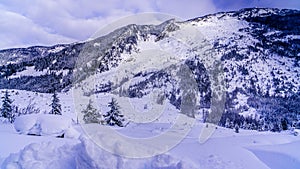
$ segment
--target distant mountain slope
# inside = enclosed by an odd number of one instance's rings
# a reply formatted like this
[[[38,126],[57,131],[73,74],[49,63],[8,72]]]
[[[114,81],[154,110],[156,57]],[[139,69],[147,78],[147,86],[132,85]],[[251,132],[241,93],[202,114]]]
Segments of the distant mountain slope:
[[[72,44],[58,45],[51,47],[35,47],[16,49],[0,50],[1,65],[0,70],[0,88],[20,89],[41,92],[51,92],[55,90],[64,91],[70,89],[75,81],[84,84],[86,79],[91,76],[98,79],[93,90],[85,89],[86,94],[105,92],[110,92],[129,97],[142,97],[159,88],[161,96],[166,98],[180,110],[183,91],[180,77],[173,73],[180,71],[180,65],[186,65],[193,74],[197,85],[197,106],[200,112],[209,111],[211,105],[212,89],[213,83],[206,63],[211,59],[220,61],[223,70],[218,73],[224,75],[226,91],[225,116],[220,120],[223,126],[226,119],[237,119],[233,114],[255,115],[256,114],[263,115],[274,121],[280,116],[278,123],[285,119],[293,126],[300,118],[300,101],[299,97],[300,89],[300,11],[284,9],[254,8],[231,12],[223,12],[180,22],[170,20],[158,25],[129,25],[116,30],[105,36],[86,42]],[[165,50],[169,55],[158,58],[149,50]],[[131,66],[138,65],[136,69],[126,69]],[[189,30],[197,30],[191,36]],[[202,52],[209,52],[209,57],[205,56]],[[173,39],[182,36],[187,36],[182,39]],[[129,71],[126,75],[124,70]],[[118,78],[113,77],[117,74]]]

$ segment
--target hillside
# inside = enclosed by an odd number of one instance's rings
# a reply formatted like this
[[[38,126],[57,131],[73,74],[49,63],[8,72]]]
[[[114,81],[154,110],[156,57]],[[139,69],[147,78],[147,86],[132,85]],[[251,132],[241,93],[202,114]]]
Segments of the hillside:
[[[182,95],[188,90],[193,90],[189,94],[194,96],[190,103],[195,109],[190,114],[216,112],[217,116],[226,113],[220,123],[224,125],[227,118],[236,123],[243,123],[244,119],[240,120],[235,114],[242,114],[256,119],[255,123],[259,123],[259,116],[266,116],[272,123],[280,115],[280,119],[277,123],[286,120],[290,126],[296,126],[299,119],[299,91],[300,75],[299,68],[300,48],[299,11],[295,10],[252,8],[233,12],[223,12],[180,22],[170,20],[158,25],[129,25],[118,29],[104,36],[86,42],[45,47],[40,46],[16,49],[9,49],[0,51],[1,63],[0,89],[15,89],[46,93],[50,93],[54,91],[67,91],[79,83],[85,84],[86,79],[91,77],[97,80],[92,88],[83,89],[86,95],[109,92],[132,98],[136,97],[140,98],[148,94],[155,89],[159,90],[160,96],[166,98],[179,109],[188,94]],[[220,119],[207,118],[214,123],[218,123]],[[222,110],[214,110],[217,104]],[[186,82],[186,76],[190,76],[190,81]],[[194,86],[186,89],[187,84]],[[184,69],[184,74],[177,74]],[[217,97],[221,97],[221,101],[217,101]],[[222,94],[217,96],[217,92]]]
[[[300,164],[299,153],[295,147],[299,147],[300,107],[300,10],[261,8],[249,8],[237,11],[216,13],[183,21],[172,19],[157,25],[146,25],[132,24],[111,30],[108,34],[86,41],[69,44],[59,44],[52,46],[38,46],[0,50],[0,88],[2,99],[0,119],[0,136],[3,140],[0,145],[0,168],[179,168],[279,168],[297,168]],[[55,107],[57,114],[51,112]]]

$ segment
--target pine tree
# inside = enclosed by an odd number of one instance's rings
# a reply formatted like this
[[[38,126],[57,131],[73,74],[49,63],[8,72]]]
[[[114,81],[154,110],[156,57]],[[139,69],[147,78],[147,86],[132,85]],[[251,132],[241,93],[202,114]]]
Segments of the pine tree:
[[[52,100],[51,107],[52,108],[49,114],[60,115],[62,115],[61,110],[62,112],[61,107],[60,101],[56,92],[54,92],[52,96]]]
[[[104,116],[105,120],[107,124],[112,126],[117,125],[121,127],[123,127],[124,116],[120,113],[119,108],[120,108],[118,104],[117,103],[117,102],[113,97],[110,103],[109,101],[108,107],[110,107],[110,111],[107,112]]]
[[[3,118],[7,118],[11,124],[12,123],[13,123],[15,119],[15,116],[13,112],[12,103],[13,101],[9,98],[10,96],[7,90],[6,89],[4,97],[2,97],[3,101],[2,99],[1,115]]]
[[[90,99],[89,102],[85,110],[82,111],[83,115],[84,113],[83,119],[85,123],[100,123],[99,117],[101,117],[99,113],[98,113],[96,108],[93,107],[92,102]]]
[[[282,119],[281,122],[282,130],[288,130],[288,124],[286,119]]]

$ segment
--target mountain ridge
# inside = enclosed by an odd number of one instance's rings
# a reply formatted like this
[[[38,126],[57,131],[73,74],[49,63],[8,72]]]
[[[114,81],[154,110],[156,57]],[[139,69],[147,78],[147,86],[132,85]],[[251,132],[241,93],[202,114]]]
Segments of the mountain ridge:
[[[182,92],[178,77],[174,76],[173,71],[178,71],[181,64],[187,65],[193,74],[197,85],[197,106],[200,112],[210,111],[213,83],[210,78],[209,71],[204,59],[212,59],[220,61],[223,67],[220,73],[224,75],[226,94],[225,113],[229,116],[223,118],[221,123],[225,123],[226,118],[237,119],[234,114],[251,115],[258,114],[270,117],[276,112],[280,111],[280,114],[288,114],[283,118],[290,118],[291,123],[300,119],[298,105],[300,106],[298,99],[300,88],[300,18],[300,10],[260,8],[249,8],[236,11],[222,12],[192,19],[181,22],[170,20],[158,25],[128,25],[118,29],[104,36],[86,42],[51,46],[52,47],[35,47],[0,50],[1,63],[7,62],[0,67],[1,76],[0,81],[0,88],[18,89],[50,93],[54,91],[66,91],[75,86],[73,82],[85,84],[88,77],[93,76],[100,81],[93,90],[84,89],[87,94],[110,92],[128,97],[142,97],[149,94],[153,89],[160,89],[161,95],[167,99],[180,110]],[[120,75],[119,79],[104,76],[103,73],[116,74],[121,73],[121,67],[125,65],[143,63],[150,56],[146,53],[146,48],[159,50],[163,49],[170,54],[161,59],[167,63],[171,61],[174,65],[165,66],[155,60],[149,61],[154,67],[163,66],[156,70],[148,71],[141,69],[140,72],[132,71],[132,75]],[[196,30],[198,36],[202,41],[195,41],[195,37],[190,36],[188,30]],[[199,54],[197,50],[207,52],[206,46],[211,48],[209,57]],[[185,43],[176,38],[180,33],[187,37]],[[202,44],[194,49],[189,44]],[[284,99],[289,100],[290,108],[284,103]],[[8,51],[10,58],[5,60],[4,56]],[[26,71],[32,70],[31,74],[20,73]],[[132,85],[130,81],[137,81]],[[274,105],[270,100],[278,103]],[[298,117],[292,117],[294,113]]]

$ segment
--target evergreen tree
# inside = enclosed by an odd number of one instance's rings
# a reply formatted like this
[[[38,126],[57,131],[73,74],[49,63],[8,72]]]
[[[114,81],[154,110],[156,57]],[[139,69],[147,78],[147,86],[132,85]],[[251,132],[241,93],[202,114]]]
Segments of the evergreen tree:
[[[1,116],[8,119],[10,123],[13,123],[15,119],[15,114],[14,116],[12,105],[11,105],[13,101],[9,98],[10,96],[7,90],[6,89],[4,97],[2,97],[2,103],[1,112]]]
[[[112,126],[117,125],[121,127],[123,127],[124,116],[120,113],[119,108],[120,108],[117,103],[117,102],[113,97],[110,103],[109,101],[108,107],[110,107],[110,109],[104,116],[105,120],[107,124]]]
[[[84,113],[83,119],[85,123],[100,123],[99,116],[100,118],[100,114],[97,111],[97,109],[93,107],[92,102],[90,99],[89,102],[85,110],[82,111],[83,115]]]
[[[287,121],[286,119],[282,119],[281,122],[282,130],[288,130],[288,126]]]
[[[60,115],[62,115],[61,110],[62,112],[61,107],[60,101],[56,92],[54,92],[52,96],[52,100],[51,107],[52,108],[49,114]]]

